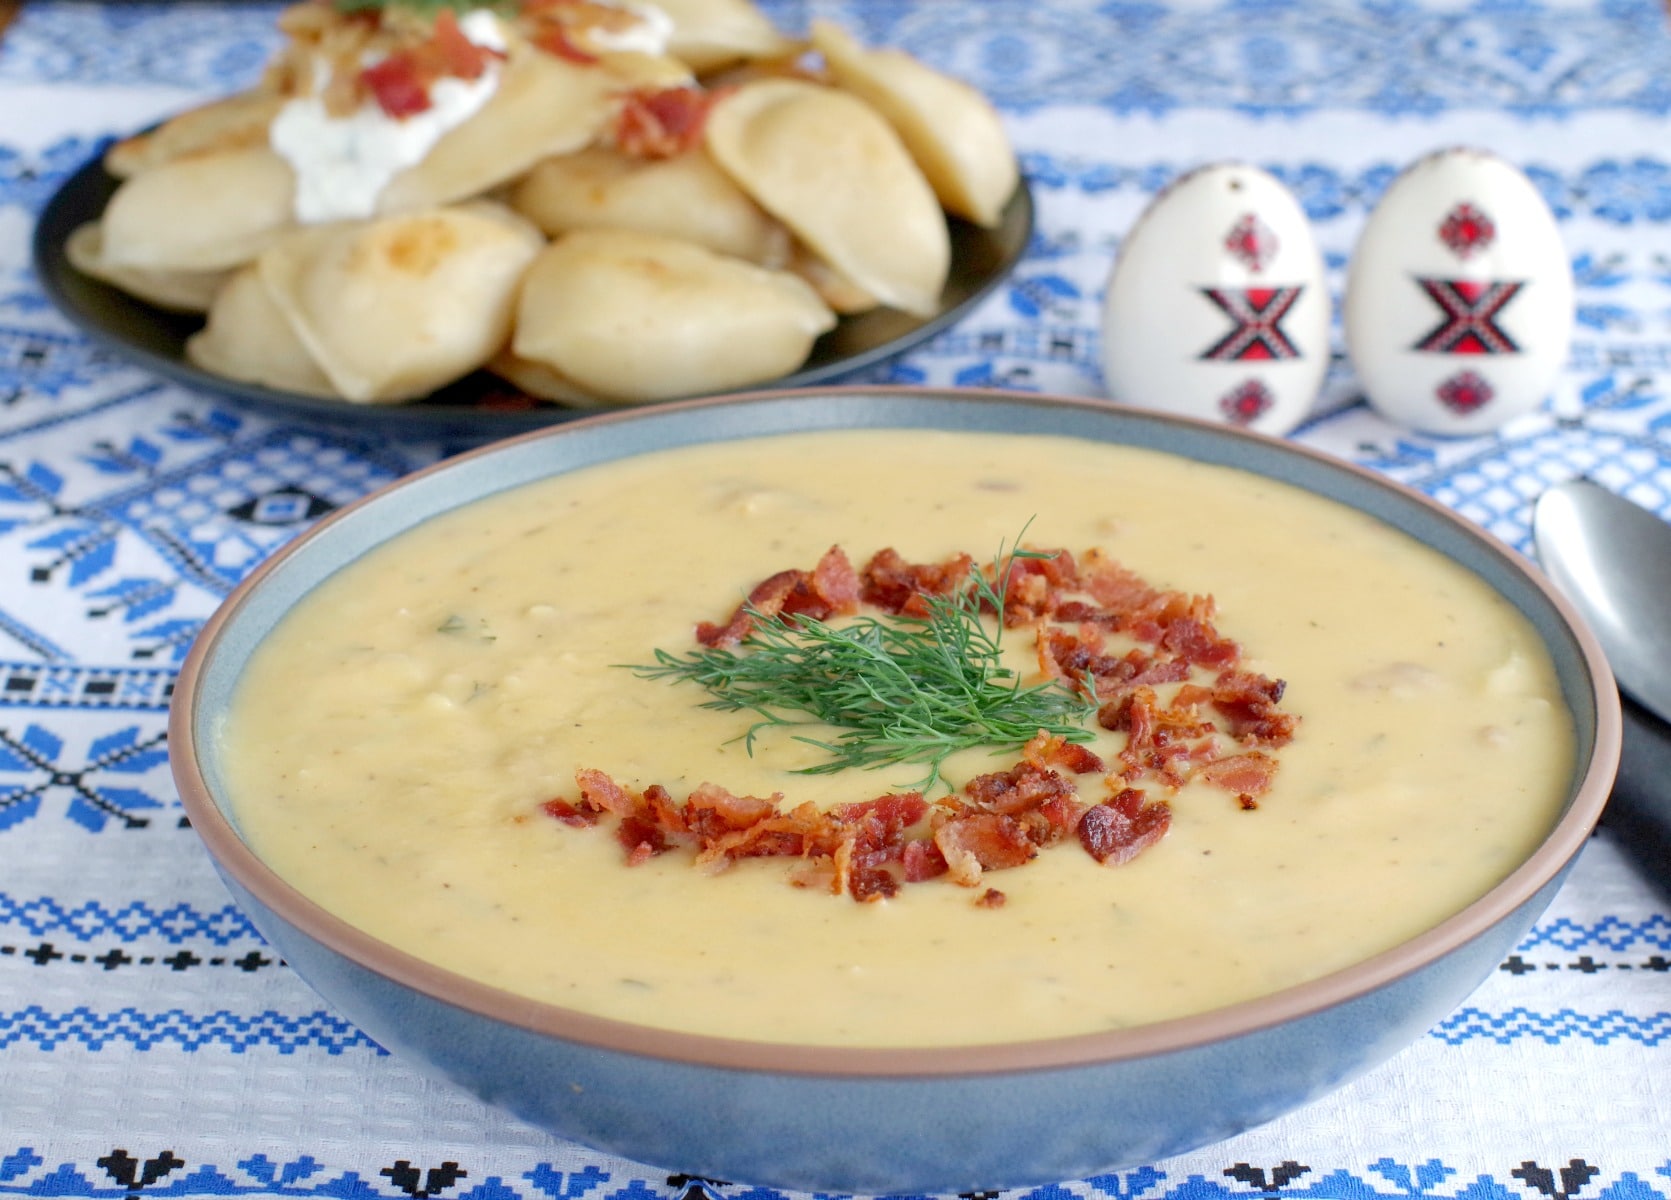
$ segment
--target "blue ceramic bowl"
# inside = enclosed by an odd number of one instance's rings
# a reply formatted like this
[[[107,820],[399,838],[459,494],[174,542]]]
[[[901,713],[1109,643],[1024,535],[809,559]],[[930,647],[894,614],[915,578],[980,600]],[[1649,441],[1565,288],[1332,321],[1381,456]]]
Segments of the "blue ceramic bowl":
[[[1576,616],[1516,554],[1418,494],[1289,443],[1100,402],[966,391],[843,388],[701,401],[591,418],[490,446],[416,474],[323,522],[260,568],[206,625],[184,669],[171,719],[173,767],[189,816],[238,902],[294,969],[344,1015],[394,1054],[563,1137],[669,1169],[757,1184],[836,1193],[954,1192],[1062,1181],[1155,1160],[1219,1140],[1303,1105],[1383,1061],[1421,1036],[1491,974],[1551,899],[1603,808],[1619,757],[1618,697],[1598,646]],[[684,444],[768,433],[856,427],[1042,432],[1147,447],[1270,476],[1366,511],[1466,565],[1528,617],[1548,647],[1576,727],[1577,759],[1564,812],[1545,842],[1509,877],[1464,911],[1409,942],[1348,969],[1248,1003],[1130,1030],[976,1048],[866,1049],[769,1045],[641,1028],[521,998],[450,973],[381,943],[326,912],[281,880],[246,847],[226,803],[217,730],[247,659],[295,602],[328,575],[425,519],[502,489],[588,465]]]

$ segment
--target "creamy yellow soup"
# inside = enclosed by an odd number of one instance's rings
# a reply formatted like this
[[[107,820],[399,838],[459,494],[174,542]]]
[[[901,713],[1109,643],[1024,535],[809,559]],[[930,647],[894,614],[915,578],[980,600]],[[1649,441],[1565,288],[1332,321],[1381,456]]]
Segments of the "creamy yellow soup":
[[[1396,945],[1463,908],[1511,871],[1550,829],[1571,780],[1574,735],[1548,657],[1525,618],[1470,572],[1370,517],[1265,478],[1147,451],[1046,437],[920,432],[835,432],[703,445],[591,468],[502,494],[427,523],[338,573],[299,604],[251,662],[225,727],[235,817],[256,851],[307,896],[385,941],[467,976],[560,1005],[648,1025],[757,1040],[873,1046],[974,1044],[1098,1031],[1195,1013],[1317,977]],[[916,768],[806,776],[818,752],[768,730],[750,753],[738,739],[751,718],[704,709],[696,686],[641,678],[621,666],[692,648],[696,621],[723,621],[752,584],[781,568],[809,568],[835,543],[860,564],[886,546],[917,562],[965,551],[987,560],[1026,527],[1031,545],[1102,550],[1160,587],[1214,596],[1219,630],[1243,646],[1245,666],[1288,684],[1282,707],[1300,718],[1269,791],[1249,810],[1223,789],[1193,782],[1169,796],[1174,820],[1166,837],[1125,866],[1101,866],[1069,839],[1021,867],[985,875],[1006,903],[982,907],[973,890],[940,877],[871,904],[792,884],[793,861],[757,858],[708,875],[677,851],[631,867],[608,825],[574,829],[543,814],[545,800],[576,796],[575,771],[595,767],[634,789],[659,782],[678,799],[706,780],[740,794],[828,804],[869,799],[918,778]],[[969,750],[947,763],[954,783],[1016,761]],[[1098,729],[1093,745],[1112,762],[1126,735]],[[1035,675],[1031,647],[1015,634],[1012,661]]]

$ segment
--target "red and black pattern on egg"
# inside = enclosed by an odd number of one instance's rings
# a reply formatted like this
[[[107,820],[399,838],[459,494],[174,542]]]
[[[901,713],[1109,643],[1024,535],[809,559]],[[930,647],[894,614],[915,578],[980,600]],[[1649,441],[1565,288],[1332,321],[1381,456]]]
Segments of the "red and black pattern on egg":
[[[1321,259],[1299,202],[1271,174],[1240,164],[1215,164],[1187,175],[1157,196],[1128,234],[1115,264],[1105,302],[1103,363],[1112,398],[1275,434],[1287,433],[1310,412],[1327,366],[1330,312]]]
[[[1428,433],[1454,434],[1484,433],[1539,407],[1549,395],[1565,359],[1573,328],[1573,288],[1570,264],[1555,219],[1529,179],[1513,165],[1486,152],[1458,149],[1437,153],[1412,165],[1394,181],[1368,220],[1350,263],[1344,314],[1348,350],[1366,399],[1385,416]]]

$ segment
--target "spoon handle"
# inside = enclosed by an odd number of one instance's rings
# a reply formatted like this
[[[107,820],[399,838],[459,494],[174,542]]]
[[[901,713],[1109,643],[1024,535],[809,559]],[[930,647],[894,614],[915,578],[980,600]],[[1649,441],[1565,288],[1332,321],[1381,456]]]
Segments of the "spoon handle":
[[[1623,695],[1623,735],[1621,761],[1612,796],[1601,822],[1615,831],[1629,854],[1634,858],[1652,886],[1671,900],[1671,726]]]

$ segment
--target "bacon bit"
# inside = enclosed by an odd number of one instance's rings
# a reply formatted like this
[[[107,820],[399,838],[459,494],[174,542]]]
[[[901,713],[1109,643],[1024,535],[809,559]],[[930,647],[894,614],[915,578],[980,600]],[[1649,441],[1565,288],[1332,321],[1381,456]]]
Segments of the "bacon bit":
[[[901,854],[901,863],[906,882],[922,882],[947,873],[949,866],[943,853],[934,842],[926,840],[914,840],[906,843]]]
[[[910,564],[890,547],[873,556],[860,573],[860,598],[863,602],[893,614],[926,615],[928,610],[921,597],[951,595],[959,589],[974,569],[974,560],[969,554],[958,554],[940,564]]]
[[[986,908],[998,908],[1003,907],[1007,899],[1005,893],[997,889],[989,888],[974,902],[976,906]]]
[[[1238,801],[1240,808],[1244,811],[1251,811],[1259,809],[1258,801],[1252,796],[1247,794],[1238,795]]]
[[[610,812],[621,817],[631,816],[637,807],[627,792],[605,773],[596,769],[584,768],[576,772],[576,781],[581,793],[582,804],[597,812]]]
[[[1029,764],[1040,770],[1046,770],[1054,766],[1060,766],[1076,774],[1102,773],[1107,769],[1102,759],[1083,744],[1069,742],[1065,737],[1042,730],[1022,748],[1023,759]]]
[[[980,881],[983,871],[1013,868],[1031,861],[1039,851],[1019,822],[1012,817],[996,813],[974,813],[949,820],[934,831],[934,842],[946,859],[952,880],[963,886],[976,886]]]
[[[1048,618],[1056,611],[1064,592],[1074,590],[1080,581],[1074,556],[1064,549],[1035,552],[1043,557],[1013,557],[1009,560],[1004,578],[996,588],[1004,602],[1004,622],[1009,628],[1029,625]]]
[[[468,81],[479,79],[494,56],[492,49],[473,43],[463,32],[452,9],[444,8],[436,15],[432,42],[442,73]]]
[[[705,781],[689,794],[682,816],[690,829],[699,836],[711,839],[721,837],[728,833],[749,829],[778,812],[777,805],[782,798],[780,793],[769,799],[737,796],[720,786]]]
[[[969,810],[973,812],[1009,815],[1036,810],[1048,801],[1076,794],[1073,784],[1055,772],[1025,761],[1007,771],[985,774],[969,780],[963,790],[970,799]]]
[[[574,805],[560,798],[554,798],[543,803],[540,808],[545,814],[573,827],[579,828],[592,826],[597,822],[597,813],[581,810]]]
[[[1126,787],[1110,800],[1093,807],[1086,812],[1078,827],[1078,837],[1087,852],[1101,864],[1123,865],[1162,838],[1170,827],[1172,808],[1165,800],[1145,805],[1145,794],[1140,790]]]
[[[708,115],[714,103],[725,91],[706,92],[690,86],[661,89],[641,89],[626,95],[616,118],[613,136],[615,147],[625,154],[642,159],[667,159],[688,152],[700,144]]]
[[[844,550],[839,546],[832,546],[813,570],[809,583],[809,591],[827,606],[827,611],[816,619],[823,619],[831,615],[849,615],[858,611],[860,587],[858,575]]]
[[[779,614],[788,598],[805,576],[805,572],[797,570],[785,570],[777,573],[760,582],[750,591],[746,602],[735,609],[725,625],[717,626],[707,622],[699,622],[696,628],[696,640],[703,645],[710,647],[727,647],[739,644],[755,624],[755,617],[749,610],[768,618]]]
[[[701,644],[712,648],[738,645],[756,625],[756,617],[799,616],[822,621],[834,616],[849,615],[857,611],[859,586],[857,577],[844,551],[838,546],[832,546],[811,573],[796,569],[781,571],[761,581],[749,593],[746,602],[736,608],[723,626],[701,621],[696,627],[696,639]]]
[[[426,111],[431,107],[430,90],[443,77],[454,77],[469,81],[479,79],[493,60],[503,58],[502,52],[472,42],[464,33],[451,9],[443,9],[438,13],[428,40],[395,50],[380,61],[360,69],[356,77],[359,88],[372,97],[385,114],[398,120]]]
[[[1218,676],[1212,689],[1211,698],[1212,707],[1229,721],[1232,736],[1243,742],[1274,746],[1286,745],[1291,740],[1298,721],[1294,715],[1277,711],[1276,707],[1285,692],[1285,682],[1251,672],[1225,671]]]
[[[927,816],[929,806],[919,791],[889,794],[868,801],[835,806],[830,811],[831,820],[843,830],[852,830],[866,849],[880,849],[894,842],[908,829],[918,824]]]
[[[876,868],[854,867],[848,881],[848,889],[856,901],[869,902],[890,898],[898,893],[900,882],[889,872]]]
[[[415,59],[408,53],[397,53],[363,69],[358,78],[387,116],[398,120],[426,111],[431,107],[428,83],[421,75]]]
[[[1244,802],[1243,807],[1249,807],[1246,802],[1268,790],[1277,768],[1277,761],[1268,754],[1256,750],[1211,761],[1198,768],[1193,776],[1237,794]]]
[[[628,865],[637,866],[654,856],[665,852],[671,847],[662,830],[649,821],[637,815],[623,817],[616,831],[616,838],[628,851]]]
[[[1172,652],[1185,662],[1212,668],[1226,668],[1237,662],[1240,656],[1240,648],[1236,643],[1218,636],[1211,626],[1192,616],[1181,616],[1166,624],[1160,643],[1161,648]]]

